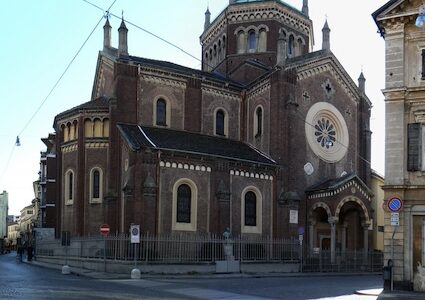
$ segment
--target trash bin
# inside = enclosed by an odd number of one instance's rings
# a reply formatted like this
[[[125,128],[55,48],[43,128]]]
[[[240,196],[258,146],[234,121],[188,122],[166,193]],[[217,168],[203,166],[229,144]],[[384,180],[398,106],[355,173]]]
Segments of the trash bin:
[[[391,279],[392,266],[384,266],[383,269],[383,277],[384,281],[388,280],[392,280]]]

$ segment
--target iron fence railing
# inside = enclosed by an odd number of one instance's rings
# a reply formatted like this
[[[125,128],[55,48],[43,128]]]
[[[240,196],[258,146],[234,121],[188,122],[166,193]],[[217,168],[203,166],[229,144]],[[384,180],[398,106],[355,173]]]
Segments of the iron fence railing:
[[[335,251],[334,261],[332,262],[331,250],[321,250],[316,252],[312,251],[307,253],[304,260],[303,269],[304,272],[382,272],[383,265],[383,252],[375,251],[370,250],[366,252],[364,250],[342,251]]]
[[[61,246],[61,240],[37,240],[36,249],[36,255],[53,256],[57,257],[63,256],[79,258],[87,258],[115,260],[135,260],[148,263],[210,263],[226,259],[224,245],[230,245],[231,256],[236,260],[251,262],[264,262],[283,261],[298,262],[300,258],[300,247],[298,239],[273,239],[265,237],[256,238],[241,236],[230,239],[226,239],[217,235],[195,235],[183,234],[157,235],[145,234],[140,237],[140,243],[131,245],[129,235],[120,234],[104,237],[100,236],[79,238],[71,238],[69,247]]]

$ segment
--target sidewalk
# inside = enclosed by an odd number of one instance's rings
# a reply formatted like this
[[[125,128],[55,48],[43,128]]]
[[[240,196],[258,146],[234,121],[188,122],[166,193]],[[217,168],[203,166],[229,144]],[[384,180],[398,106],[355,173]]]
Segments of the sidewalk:
[[[425,293],[416,292],[412,291],[402,291],[399,290],[395,291],[384,291],[379,295],[377,299],[379,300],[388,299],[393,299],[402,300],[406,299],[415,300],[421,300],[425,299]]]
[[[193,279],[232,278],[268,277],[304,277],[329,276],[352,276],[352,273],[283,273],[257,273],[253,274],[243,273],[217,274],[187,274],[175,275],[142,273],[142,279]],[[361,290],[353,292],[358,295],[369,296],[378,296],[377,300],[390,299],[395,299],[399,300],[408,299],[414,300],[425,299],[425,293],[421,293],[410,291],[384,291],[381,289],[373,289],[369,290]],[[71,267],[71,273],[78,276],[82,276],[94,279],[105,280],[111,280],[130,279],[130,274],[124,274],[97,272],[80,268]],[[34,266],[53,269],[60,271],[62,270],[62,265],[40,262],[34,260],[30,262],[24,260],[23,262]],[[377,273],[363,273],[358,275],[372,275]]]

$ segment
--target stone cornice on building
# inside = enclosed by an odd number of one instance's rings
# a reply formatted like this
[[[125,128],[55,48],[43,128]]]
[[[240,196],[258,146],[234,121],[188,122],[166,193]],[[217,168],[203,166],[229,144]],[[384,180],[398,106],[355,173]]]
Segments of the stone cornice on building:
[[[201,89],[203,93],[210,94],[214,95],[221,98],[225,98],[233,100],[241,101],[241,99],[240,95],[235,93],[231,93],[226,89],[218,89],[211,86],[202,84],[202,85]]]
[[[321,57],[296,66],[297,72],[297,80],[301,81],[316,75],[326,72],[330,72],[352,101],[359,102],[359,90],[351,78],[342,67],[341,65],[329,56],[325,57],[326,58]],[[366,102],[367,100],[370,106],[371,104],[370,100],[365,96]]]
[[[107,148],[109,147],[109,143],[105,141],[93,140],[86,140],[85,144],[85,148],[88,149],[92,149]]]
[[[77,141],[72,141],[74,142],[67,143],[61,146],[61,149],[62,153],[67,153],[74,152],[78,150],[78,146]]]
[[[249,93],[247,97],[249,100],[258,96],[259,95],[264,93],[265,92],[270,91],[271,86],[270,79],[271,78],[268,78],[263,80],[251,88],[248,92]]]
[[[186,81],[181,79],[182,78],[177,78],[173,76],[170,76],[170,74],[165,72],[162,72],[156,69],[152,69],[142,68],[146,71],[150,73],[141,73],[139,74],[139,78],[147,82],[161,85],[165,85],[177,88],[182,88],[183,90],[186,86]]]

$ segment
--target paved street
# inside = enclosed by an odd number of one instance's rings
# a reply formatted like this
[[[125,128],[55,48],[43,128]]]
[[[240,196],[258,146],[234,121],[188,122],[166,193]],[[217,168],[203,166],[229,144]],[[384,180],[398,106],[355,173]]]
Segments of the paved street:
[[[231,300],[242,299],[252,300],[257,299],[289,299],[293,300],[302,299],[376,299],[376,296],[366,296],[354,295],[354,290],[363,290],[376,289],[382,287],[381,276],[345,276],[341,277],[329,276],[320,276],[249,278],[171,279],[152,278],[147,280],[100,280],[71,275],[63,275],[57,270],[53,270],[16,262],[14,254],[0,256],[0,299],[227,299]]]

